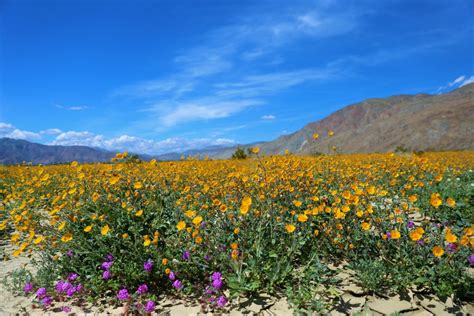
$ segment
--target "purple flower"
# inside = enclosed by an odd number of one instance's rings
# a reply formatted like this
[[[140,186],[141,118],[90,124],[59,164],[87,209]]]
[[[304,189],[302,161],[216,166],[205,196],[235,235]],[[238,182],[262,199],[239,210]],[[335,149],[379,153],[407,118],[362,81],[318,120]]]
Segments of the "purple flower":
[[[30,282],[29,282],[25,284],[23,290],[26,293],[24,294],[30,293],[33,289],[33,284]]]
[[[112,254],[108,254],[106,257],[106,261],[111,262],[115,259],[114,258]]]
[[[386,233],[387,240],[390,240],[391,238],[391,233],[389,232]]]
[[[227,304],[227,300],[226,297],[222,295],[223,296],[220,296],[217,300],[217,306],[219,307],[223,307]]]
[[[219,272],[213,272],[211,277],[213,281],[214,280],[220,280],[222,278],[222,274]]]
[[[201,228],[205,228],[206,224],[203,220],[200,224]]]
[[[46,307],[50,305],[53,301],[53,299],[49,296],[45,296],[42,300],[42,305]]]
[[[468,258],[468,261],[471,265],[474,264],[474,253],[472,256],[471,254]]]
[[[41,298],[45,296],[47,292],[46,288],[42,287],[43,288],[39,288],[36,292],[36,296],[39,298]]]
[[[70,281],[73,281],[79,277],[78,274],[74,273],[71,273],[69,274],[67,279]]]
[[[173,287],[174,287],[179,290],[180,289],[183,287],[182,282],[180,280],[176,280],[175,282],[174,280]]]
[[[70,297],[71,297],[76,293],[77,289],[76,287],[70,287],[67,291],[67,296]]]
[[[182,259],[186,261],[190,259],[190,252],[187,250],[185,250],[182,256]]]
[[[79,292],[81,292],[83,288],[83,285],[82,284],[78,284],[76,287],[76,291]]]
[[[105,261],[107,262],[103,262],[101,265],[101,268],[104,270],[108,270],[112,267],[113,263],[114,262],[109,261]]]
[[[137,292],[140,295],[144,294],[148,292],[148,286],[146,284],[142,284],[138,287]]]
[[[449,243],[447,246],[447,248],[448,252],[452,253],[453,252],[456,250],[457,246],[457,245],[453,243]]]
[[[107,270],[103,272],[102,277],[105,281],[106,280],[110,279],[111,275],[110,271]]]
[[[69,257],[73,257],[74,253],[73,250],[68,250],[67,253],[68,258]]]
[[[219,290],[222,286],[222,281],[221,279],[217,279],[212,281],[212,286],[217,290]]]
[[[150,273],[153,268],[153,261],[150,259],[146,260],[143,266],[145,271]]]
[[[425,245],[424,244],[424,240],[421,239],[417,241],[417,244],[421,246]]]
[[[148,313],[152,313],[155,309],[155,305],[156,305],[154,301],[151,300],[147,301],[147,302],[145,306],[145,312]]]
[[[411,229],[415,227],[415,223],[413,221],[409,221],[407,224],[407,226],[410,230]]]
[[[168,276],[170,280],[174,281],[176,278],[176,276],[174,272],[172,270],[169,274],[169,276]]]
[[[62,309],[62,311],[66,313],[70,313],[71,311],[71,307],[67,306],[63,306]]]
[[[69,282],[66,282],[61,280],[59,281],[58,281],[55,287],[56,292],[59,293],[63,293],[68,291],[72,286]]]
[[[117,298],[120,300],[127,300],[129,298],[129,294],[127,290],[128,289],[122,289],[118,291]]]
[[[205,255],[204,258],[205,261],[209,261],[210,260],[210,256],[209,255]]]

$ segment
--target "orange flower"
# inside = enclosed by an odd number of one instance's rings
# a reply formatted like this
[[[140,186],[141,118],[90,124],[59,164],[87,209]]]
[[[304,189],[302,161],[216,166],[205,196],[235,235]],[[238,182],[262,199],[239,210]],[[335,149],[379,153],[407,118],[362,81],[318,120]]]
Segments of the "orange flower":
[[[443,248],[439,246],[434,246],[436,247],[433,247],[432,251],[433,255],[437,257],[441,257],[444,253],[444,249]]]
[[[285,227],[287,232],[289,233],[293,233],[294,232],[296,228],[295,226],[291,224],[287,224]]]
[[[180,221],[176,226],[177,230],[180,231],[184,229],[185,227],[186,229],[186,223],[184,221]]]
[[[361,228],[365,231],[369,230],[371,227],[371,225],[369,223],[365,222],[364,221],[361,225]]]
[[[389,233],[391,234],[391,238],[394,239],[399,239],[401,236],[400,232],[397,230],[393,230]]]
[[[438,208],[442,203],[442,201],[439,194],[435,193],[431,195],[430,202],[430,203],[433,207]]]

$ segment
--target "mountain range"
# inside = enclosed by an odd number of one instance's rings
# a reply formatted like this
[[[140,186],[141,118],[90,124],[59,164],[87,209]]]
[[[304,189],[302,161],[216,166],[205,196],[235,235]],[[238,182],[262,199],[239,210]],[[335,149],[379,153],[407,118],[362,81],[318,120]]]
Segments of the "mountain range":
[[[443,94],[435,95],[428,94],[400,95],[385,98],[371,98],[355,104],[349,105],[318,121],[309,123],[301,129],[291,134],[281,136],[273,141],[227,147],[213,147],[176,153],[170,153],[154,156],[139,154],[142,159],[176,160],[183,156],[206,156],[217,159],[229,158],[237,147],[247,148],[258,146],[263,154],[283,154],[286,150],[300,154],[317,154],[335,151],[339,153],[354,153],[385,152],[399,150],[422,151],[459,150],[474,149],[474,83]],[[0,164],[15,164],[25,162],[36,164],[66,163],[71,161],[86,162],[104,162],[115,156],[115,152],[84,146],[53,146],[6,138],[1,138],[0,143]],[[335,132],[333,136],[328,135],[329,131]],[[320,137],[313,139],[315,133]]]

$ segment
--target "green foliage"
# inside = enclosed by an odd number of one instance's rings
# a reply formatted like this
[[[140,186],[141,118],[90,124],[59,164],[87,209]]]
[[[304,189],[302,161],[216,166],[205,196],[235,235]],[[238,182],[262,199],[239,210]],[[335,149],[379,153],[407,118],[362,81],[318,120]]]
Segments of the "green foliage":
[[[239,147],[237,147],[235,151],[232,155],[232,159],[246,159],[248,156],[243,148]],[[251,152],[249,149],[249,156]]]

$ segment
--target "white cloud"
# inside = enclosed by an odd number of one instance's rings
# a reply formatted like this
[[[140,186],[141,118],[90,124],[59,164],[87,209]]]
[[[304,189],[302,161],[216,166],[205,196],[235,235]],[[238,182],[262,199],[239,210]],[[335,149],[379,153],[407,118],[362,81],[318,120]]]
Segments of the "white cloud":
[[[62,109],[63,109],[71,111],[80,111],[84,110],[89,109],[89,106],[67,106],[55,103],[52,104],[57,108]]]
[[[157,104],[148,110],[158,114],[160,123],[167,127],[173,126],[181,123],[194,121],[215,119],[228,117],[233,114],[239,112],[248,107],[262,104],[262,102],[254,99],[234,100],[226,100],[218,98],[210,98],[206,99],[201,99],[179,102],[172,104]]]
[[[266,120],[273,120],[277,118],[275,116],[270,114],[271,115],[263,115],[261,118],[261,119]]]
[[[0,122],[0,130],[5,130],[14,129],[14,126],[8,123],[6,123]]]
[[[472,76],[462,81],[462,84],[461,82],[460,87],[462,87],[468,84],[473,83],[474,83],[474,76]]]
[[[448,83],[449,88],[450,87],[455,85],[459,83],[464,81],[465,77],[464,75],[462,76],[461,76],[457,78],[453,81]]]
[[[181,152],[192,149],[198,149],[210,146],[219,145],[232,145],[236,143],[234,140],[225,138],[216,138],[218,139],[207,138],[187,139],[178,137],[174,138],[169,138],[159,141],[151,140],[133,136],[125,135],[109,138],[86,131],[77,132],[75,131],[68,131],[57,136],[55,140],[50,143],[52,145],[68,145],[66,146],[77,145],[95,147],[101,148],[112,151],[128,151],[137,153],[154,154],[159,154],[171,152]]]
[[[40,131],[40,134],[51,135],[57,135],[62,133],[63,132],[59,129],[55,128],[53,128],[49,129]]]
[[[439,87],[436,91],[437,93],[441,93],[448,89],[449,88],[457,88],[462,87],[468,84],[473,83],[474,83],[474,76],[466,77],[468,76],[462,75],[452,81],[447,83],[446,85]]]
[[[334,69],[303,69],[294,71],[269,73],[249,76],[245,77],[240,81],[216,84],[215,87],[218,89],[216,94],[223,97],[256,97],[274,94],[297,85],[310,81],[320,81],[333,78],[337,75],[337,71]]]
[[[41,134],[29,131],[17,129],[16,127],[11,124],[7,123],[0,122],[0,137],[4,137],[16,139],[31,140],[37,140],[41,138]]]

